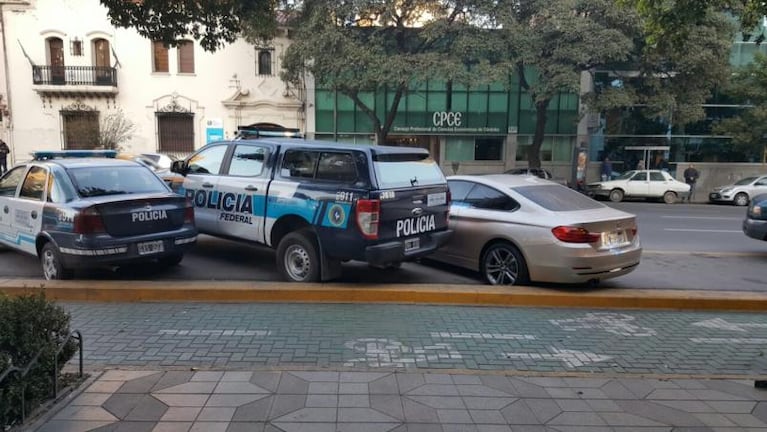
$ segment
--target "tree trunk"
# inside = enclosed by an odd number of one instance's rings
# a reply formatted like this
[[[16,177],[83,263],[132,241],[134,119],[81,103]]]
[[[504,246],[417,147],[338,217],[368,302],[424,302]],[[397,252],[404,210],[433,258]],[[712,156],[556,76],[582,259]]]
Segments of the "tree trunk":
[[[536,124],[533,142],[528,151],[528,164],[530,168],[540,168],[541,164],[540,155],[540,150],[543,142],[547,118],[547,110],[551,99],[545,99],[536,102]]]

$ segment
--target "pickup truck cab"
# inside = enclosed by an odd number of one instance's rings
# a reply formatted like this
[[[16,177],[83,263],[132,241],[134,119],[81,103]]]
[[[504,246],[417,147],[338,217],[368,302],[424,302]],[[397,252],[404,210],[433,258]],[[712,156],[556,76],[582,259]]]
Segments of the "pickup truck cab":
[[[286,280],[296,282],[313,282],[333,279],[340,275],[342,262],[353,260],[363,261],[375,266],[394,267],[405,261],[428,255],[446,242],[451,233],[447,226],[450,196],[444,175],[426,150],[418,148],[358,145],[308,140],[265,138],[252,140],[236,140],[208,144],[185,160],[173,163],[172,171],[185,176],[178,193],[186,196],[194,205],[196,226],[200,232],[219,237],[266,245],[276,250],[277,268]]]

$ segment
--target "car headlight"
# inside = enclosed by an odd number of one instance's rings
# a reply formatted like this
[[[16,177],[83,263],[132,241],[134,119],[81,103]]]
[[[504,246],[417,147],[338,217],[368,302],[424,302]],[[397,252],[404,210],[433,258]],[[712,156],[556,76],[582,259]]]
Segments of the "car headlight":
[[[728,193],[732,191],[732,188],[724,188],[720,190],[720,193]]]
[[[762,214],[762,208],[759,206],[752,206],[749,210],[750,215],[756,218],[761,218]]]

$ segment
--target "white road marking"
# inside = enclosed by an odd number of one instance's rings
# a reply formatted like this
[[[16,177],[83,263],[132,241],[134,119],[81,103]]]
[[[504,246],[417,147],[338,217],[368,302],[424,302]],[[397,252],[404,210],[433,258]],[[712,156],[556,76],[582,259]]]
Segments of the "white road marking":
[[[767,344],[767,338],[690,338],[691,341],[695,343],[708,344],[757,344],[755,345]]]
[[[548,320],[553,324],[560,327],[566,331],[576,331],[586,329],[596,329],[623,336],[643,337],[654,336],[658,333],[654,329],[646,327],[641,327],[631,323],[636,318],[630,315],[615,313],[589,313],[582,317],[573,319],[553,320]]]
[[[158,333],[163,335],[178,336],[258,336],[262,337],[271,335],[271,331],[265,330],[238,330],[234,329],[220,330],[187,330],[168,329],[164,330],[160,330]]]
[[[715,217],[693,216],[661,216],[662,218],[673,219],[690,219],[713,220],[733,220],[742,221],[743,219],[744,218],[722,217]]]
[[[732,323],[720,318],[715,318],[706,320],[693,323],[692,325],[706,328],[727,330],[743,332],[747,332],[749,328],[767,328],[767,324],[761,323]]]
[[[431,332],[430,335],[433,338],[443,338],[466,339],[487,339],[510,340],[534,340],[537,338],[533,335],[521,334],[509,334],[487,333],[477,333],[455,332]]]
[[[529,353],[504,353],[504,357],[511,359],[547,361],[562,361],[566,367],[571,368],[579,367],[589,363],[593,363],[600,362],[612,359],[611,356],[600,355],[593,353],[574,350],[559,349],[550,347],[551,354]]]
[[[723,233],[742,233],[742,230],[727,230],[705,229],[693,229],[673,228],[664,228],[664,231],[688,232],[700,232]]]
[[[462,359],[461,354],[450,344],[442,343],[426,346],[407,346],[398,341],[385,338],[359,338],[345,343],[345,347],[352,350],[361,355],[361,357],[346,361],[343,366],[350,367],[361,365],[369,367],[398,367],[403,368],[412,367],[418,362],[436,362],[444,359],[451,360]]]

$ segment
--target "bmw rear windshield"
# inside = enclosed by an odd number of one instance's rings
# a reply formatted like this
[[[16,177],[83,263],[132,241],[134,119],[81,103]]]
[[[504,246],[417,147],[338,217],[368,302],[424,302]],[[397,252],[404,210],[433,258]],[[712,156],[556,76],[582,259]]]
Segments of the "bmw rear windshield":
[[[596,209],[605,207],[604,205],[578,192],[560,185],[538,185],[534,186],[519,186],[512,189],[526,198],[544,208],[553,211],[574,211]]]
[[[103,167],[92,167],[74,168],[67,170],[79,196],[84,198],[109,195],[155,193],[161,193],[168,192],[167,185],[144,166],[107,166]]]
[[[373,155],[373,163],[380,189],[408,188],[441,184],[446,184],[445,178],[437,163],[427,153],[381,153]]]

